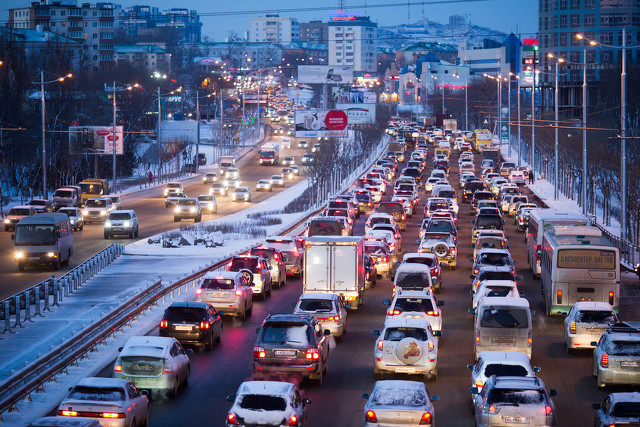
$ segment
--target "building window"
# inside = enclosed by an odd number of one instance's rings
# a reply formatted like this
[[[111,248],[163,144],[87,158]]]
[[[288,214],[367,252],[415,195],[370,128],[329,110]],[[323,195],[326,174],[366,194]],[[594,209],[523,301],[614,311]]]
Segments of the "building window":
[[[560,28],[567,28],[567,15],[561,15],[560,18]]]
[[[571,9],[580,9],[580,0],[571,0]]]
[[[60,11],[60,15],[61,17],[66,16],[66,11]]]
[[[596,0],[584,0],[584,9],[595,9]]]
[[[557,16],[553,16],[551,17],[552,23],[552,29],[554,29],[554,30],[558,28],[558,18]]]
[[[567,10],[567,0],[560,0],[559,4],[560,8],[560,10]]]
[[[561,33],[558,35],[559,39],[559,46],[566,46],[567,44],[566,40],[567,34],[565,33]]]
[[[112,28],[113,26],[113,21],[101,21],[100,23],[100,27],[105,28]]]
[[[580,15],[574,14],[572,14],[571,17],[571,28],[578,28],[580,25]]]
[[[612,55],[611,51],[608,51],[604,50],[606,51],[601,51],[601,58],[600,62],[603,64],[611,64],[612,62]]]
[[[99,34],[96,33],[92,34],[92,38],[95,39],[99,38],[98,37],[98,35]]]
[[[585,14],[584,17],[584,27],[594,27],[596,21],[595,14]]]

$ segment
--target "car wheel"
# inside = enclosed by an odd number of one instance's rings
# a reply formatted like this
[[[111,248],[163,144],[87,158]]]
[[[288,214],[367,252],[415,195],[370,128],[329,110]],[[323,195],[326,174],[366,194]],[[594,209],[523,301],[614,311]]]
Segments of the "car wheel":
[[[59,255],[58,257],[54,263],[53,262],[53,266],[54,270],[59,270],[61,266],[60,257]]]
[[[323,384],[324,370],[323,368],[317,375],[315,379],[314,377],[314,382],[316,386],[320,386]]]
[[[109,233],[106,233],[105,231],[104,235],[104,239],[109,239],[110,237]]]
[[[140,228],[136,227],[135,232],[135,237],[138,237],[139,233],[139,229]]]
[[[208,340],[205,344],[205,349],[209,351],[211,351],[213,347],[213,333],[212,331],[208,338]]]
[[[218,345],[221,341],[222,334],[223,328],[221,324],[221,326],[220,331],[218,335],[215,340],[215,341]]]
[[[129,234],[129,238],[134,238],[135,234],[135,232],[133,229]]]
[[[336,342],[341,342],[342,340],[342,335],[338,335],[334,336]]]
[[[25,267],[24,263],[20,262],[18,262],[18,270],[22,272],[22,270],[23,272]]]
[[[145,419],[143,423],[142,422],[142,427],[148,427],[149,425],[149,412],[147,409]]]
[[[186,388],[184,389],[188,388],[189,385],[190,369],[187,369],[187,372],[185,377],[182,383],[182,387]]]

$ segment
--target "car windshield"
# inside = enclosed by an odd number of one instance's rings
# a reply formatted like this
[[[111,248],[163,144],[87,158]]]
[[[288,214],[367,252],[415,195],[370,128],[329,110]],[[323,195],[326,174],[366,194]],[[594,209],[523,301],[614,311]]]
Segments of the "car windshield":
[[[428,341],[428,334],[426,330],[422,328],[402,327],[396,328],[387,328],[383,339],[387,341],[400,341],[406,338],[412,338],[416,339],[420,341]]]
[[[502,221],[500,217],[496,216],[478,216],[474,224],[476,229],[502,229]]]
[[[607,347],[607,353],[611,356],[640,356],[640,341],[611,341]]]
[[[186,199],[179,202],[179,205],[185,206],[194,206],[197,204],[197,200],[193,199]]]
[[[428,208],[429,211],[434,211],[440,209],[447,209],[449,208],[449,204],[445,202],[430,202]]]
[[[73,197],[73,192],[70,190],[58,190],[54,193],[54,197],[70,198]]]
[[[629,402],[620,402],[615,404],[611,412],[612,417],[631,418],[640,418],[640,402],[631,401]]]
[[[80,183],[79,185],[83,194],[94,194],[98,195],[101,194],[101,186],[97,184]]]
[[[67,398],[69,400],[98,401],[125,401],[125,394],[123,388],[107,387],[103,388],[93,387],[77,386],[72,389]]]
[[[11,216],[28,216],[30,212],[31,211],[27,208],[13,208],[9,211],[8,215]]]
[[[259,261],[255,258],[243,258],[237,257],[239,258],[233,258],[230,269],[230,271],[238,271],[242,269],[248,269],[253,272],[257,267]]]
[[[306,324],[298,324],[287,322],[267,322],[262,328],[261,338],[263,342],[268,343],[287,343],[285,342],[304,344],[310,342],[309,335],[310,331]]]
[[[399,310],[403,312],[424,312],[426,313],[434,310],[434,308],[431,300],[427,298],[398,298],[394,306],[394,310]]]
[[[203,196],[198,196],[198,201],[213,201],[213,197],[211,196],[201,195]]]
[[[31,200],[29,203],[29,205],[40,206],[44,206],[46,205],[46,201],[44,200]]]
[[[205,309],[197,307],[170,307],[165,310],[164,317],[167,321],[178,322],[182,321],[191,322],[199,322],[205,318]]]
[[[58,210],[58,213],[66,214],[68,216],[77,216],[77,211],[74,209],[64,208],[62,208]]]
[[[527,309],[522,307],[488,307],[483,310],[481,320],[480,327],[495,328],[528,328],[529,324],[527,312]]]
[[[131,219],[131,215],[128,213],[111,213],[109,216],[109,220],[129,220]]]
[[[427,397],[423,391],[417,388],[407,388],[403,387],[393,388],[386,386],[374,391],[370,399],[370,402],[375,405],[384,406],[396,406],[421,407],[427,405]]]
[[[504,254],[496,253],[485,253],[480,255],[478,262],[485,265],[498,266],[507,266],[511,265],[508,255]]]
[[[219,290],[231,290],[235,289],[234,279],[212,278],[206,278],[203,282],[201,287],[204,289]]]
[[[512,389],[494,388],[489,391],[486,398],[486,403],[489,405],[499,405],[501,404],[517,406],[521,404],[525,405],[528,404],[540,404],[545,402],[545,396],[543,390],[532,390]]]
[[[321,299],[305,299],[307,298],[301,300],[298,309],[303,311],[314,312],[332,312],[334,309],[333,303],[331,300]]]
[[[19,224],[16,226],[15,237],[15,245],[18,246],[22,245],[39,246],[46,246],[53,245],[56,240],[56,236],[54,232],[54,225],[30,224]]]
[[[243,395],[240,404],[240,408],[262,412],[277,411],[285,411],[287,407],[285,399],[279,396],[261,395]]]
[[[106,207],[106,200],[98,199],[88,199],[85,204],[86,207]]]
[[[396,286],[406,290],[407,289],[423,289],[430,285],[430,277],[429,273],[425,271],[421,272],[413,271],[409,272],[399,271],[401,272],[396,272],[395,283]]]
[[[518,365],[503,364],[495,363],[495,364],[487,364],[484,371],[484,375],[488,378],[493,375],[500,376],[515,376],[524,377],[528,375],[528,371],[524,366]]]

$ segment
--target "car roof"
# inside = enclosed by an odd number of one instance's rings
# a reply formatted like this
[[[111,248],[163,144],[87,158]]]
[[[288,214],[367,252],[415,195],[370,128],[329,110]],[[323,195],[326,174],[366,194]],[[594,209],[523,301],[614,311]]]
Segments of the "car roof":
[[[508,249],[489,248],[483,248],[478,251],[478,255],[489,253],[500,254],[512,256],[511,255]]]
[[[268,314],[263,323],[267,321],[272,321],[293,322],[300,322],[311,323],[315,319],[314,316],[305,314]]]
[[[131,214],[135,213],[134,210],[128,209],[130,210],[114,210],[109,213],[111,214],[122,213],[126,213]],[[184,200],[188,200],[190,199],[186,199]]]
[[[396,271],[396,275],[400,272],[425,272],[425,271],[430,273],[430,268],[427,266],[422,264],[412,263],[402,263],[397,267]]]
[[[246,381],[241,384],[238,389],[238,395],[254,394],[273,395],[285,396],[291,394],[295,387],[295,385],[291,383],[278,381]]]
[[[608,303],[600,301],[579,301],[574,304],[575,308],[586,311],[591,310],[607,310],[611,311],[613,310],[612,306]]]
[[[544,389],[544,385],[541,380],[537,377],[528,377],[506,376],[500,376],[498,377],[494,376],[494,388],[502,388],[525,389],[535,390],[538,389]]]
[[[436,255],[432,253],[426,253],[412,252],[410,253],[405,253],[403,256],[403,264],[405,259],[414,258],[426,258],[437,259]]]
[[[214,279],[220,277],[226,279],[233,279],[242,274],[242,273],[238,272],[228,271],[215,271],[211,272],[207,272],[203,277],[203,279]]]
[[[429,329],[430,324],[426,318],[418,318],[398,317],[394,316],[387,319],[384,324],[384,328],[410,327],[426,329]]]
[[[417,391],[422,391],[426,393],[426,387],[423,382],[416,381],[400,380],[381,380],[375,382],[374,388],[378,391],[389,390],[393,390],[404,389],[409,393]]]
[[[517,364],[521,364],[525,365],[530,366],[530,360],[528,355],[524,353],[520,352],[512,351],[483,351],[478,354],[478,359],[482,358],[485,363],[494,363]]]
[[[94,387],[124,387],[129,381],[125,379],[112,378],[106,377],[87,377],[80,380],[75,386]]]
[[[176,338],[155,336],[133,336],[129,338],[119,356],[136,355],[148,355],[154,357],[162,357],[168,349],[176,340]],[[136,347],[136,351],[133,351],[132,347]]]
[[[507,280],[482,280],[480,283],[478,289],[482,286],[495,286],[512,287],[517,288],[517,284],[515,281]]]
[[[13,206],[11,209],[17,208],[22,209],[29,209],[33,208],[33,206],[27,205],[16,205],[18,206]]]
[[[518,307],[529,308],[529,303],[526,298],[512,297],[491,297],[485,296],[478,302],[478,307],[485,306],[496,306],[500,307],[505,306],[516,306]]]
[[[169,186],[182,186],[182,183],[178,182],[169,182],[165,185],[168,187]]]
[[[640,402],[640,392],[618,392],[609,394],[609,397],[612,403],[625,402]]]
[[[237,190],[246,191],[250,191],[249,188],[250,187],[245,186],[242,186],[235,188],[234,192],[235,191],[239,191]]]
[[[332,300],[332,301],[338,298],[339,298],[338,295],[330,293],[312,292],[305,292],[300,296],[299,300],[306,299],[313,299]]]
[[[209,308],[210,304],[205,302],[187,301],[179,301],[171,304],[168,308],[178,307],[185,308],[200,308],[204,309]]]

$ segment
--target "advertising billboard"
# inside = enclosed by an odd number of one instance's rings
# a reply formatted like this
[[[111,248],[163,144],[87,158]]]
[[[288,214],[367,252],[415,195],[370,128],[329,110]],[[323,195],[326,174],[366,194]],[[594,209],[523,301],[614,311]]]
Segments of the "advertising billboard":
[[[345,112],[347,116],[348,125],[360,125],[371,124],[375,122],[376,112],[376,104],[340,104],[336,104],[336,108]]]
[[[69,150],[71,154],[84,154],[109,155],[113,155],[113,126],[69,126]],[[116,155],[123,155],[123,126],[116,126]]]
[[[320,137],[346,137],[347,133],[347,115],[344,111],[336,110],[312,109],[308,110],[297,110],[295,113],[295,138]]]
[[[352,67],[321,65],[298,65],[298,77],[297,81],[300,83],[317,84],[352,84],[354,71]]]
[[[345,90],[340,90],[340,88],[333,88],[332,95],[332,99],[337,103],[345,104],[349,103],[354,104],[370,104],[376,102],[376,94],[373,92],[351,91]]]

